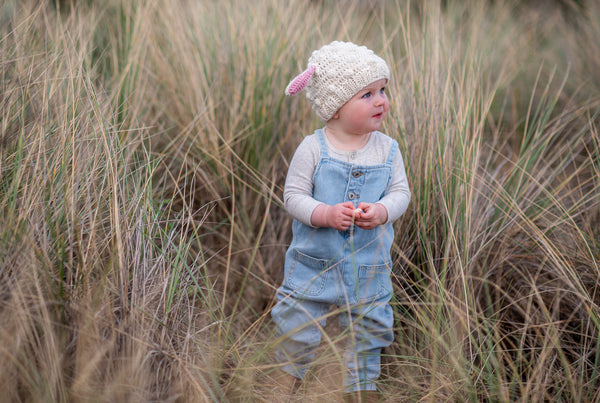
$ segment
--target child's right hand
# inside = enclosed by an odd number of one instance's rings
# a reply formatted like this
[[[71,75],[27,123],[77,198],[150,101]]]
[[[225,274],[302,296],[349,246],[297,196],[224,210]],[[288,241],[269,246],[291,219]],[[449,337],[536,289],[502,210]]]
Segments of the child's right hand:
[[[313,226],[320,227],[329,227],[341,231],[345,231],[352,225],[355,209],[352,202],[346,202],[342,203],[339,203],[332,206],[324,204],[321,204],[316,207],[311,217],[311,222]]]

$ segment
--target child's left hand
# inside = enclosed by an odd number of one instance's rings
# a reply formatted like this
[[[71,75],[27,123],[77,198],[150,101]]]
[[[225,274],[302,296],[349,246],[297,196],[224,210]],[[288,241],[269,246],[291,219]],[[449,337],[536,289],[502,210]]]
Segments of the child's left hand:
[[[354,218],[354,224],[363,229],[369,230],[374,228],[386,222],[388,217],[386,208],[382,204],[374,203],[368,203],[360,202],[357,207],[363,211],[361,212],[356,212]]]

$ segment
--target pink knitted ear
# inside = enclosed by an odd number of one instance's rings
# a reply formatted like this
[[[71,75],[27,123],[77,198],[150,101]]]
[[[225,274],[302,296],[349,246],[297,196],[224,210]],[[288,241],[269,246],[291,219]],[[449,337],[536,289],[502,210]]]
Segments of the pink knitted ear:
[[[312,65],[303,72],[294,78],[288,85],[285,90],[285,95],[294,95],[298,93],[306,86],[312,75],[316,71],[316,66]]]

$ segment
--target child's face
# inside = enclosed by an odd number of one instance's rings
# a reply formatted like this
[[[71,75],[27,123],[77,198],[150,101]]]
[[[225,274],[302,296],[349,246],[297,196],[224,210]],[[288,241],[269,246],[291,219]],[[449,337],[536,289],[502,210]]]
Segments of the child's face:
[[[389,102],[385,93],[386,79],[381,79],[366,86],[356,94],[334,115],[333,119],[338,120],[338,124],[348,133],[359,134],[366,134],[379,129],[389,109]]]

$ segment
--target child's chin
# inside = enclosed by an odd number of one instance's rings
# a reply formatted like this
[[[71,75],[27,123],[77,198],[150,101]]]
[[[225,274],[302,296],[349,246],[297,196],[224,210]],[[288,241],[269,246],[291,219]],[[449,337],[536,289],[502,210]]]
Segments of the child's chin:
[[[380,121],[373,125],[373,129],[371,130],[379,130],[382,124],[382,123],[381,119]]]

